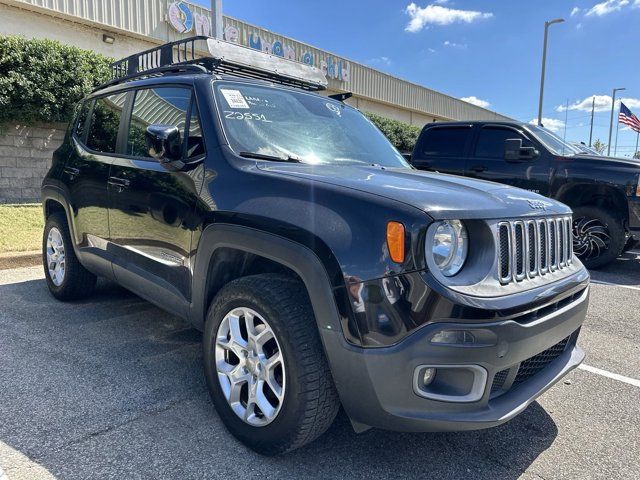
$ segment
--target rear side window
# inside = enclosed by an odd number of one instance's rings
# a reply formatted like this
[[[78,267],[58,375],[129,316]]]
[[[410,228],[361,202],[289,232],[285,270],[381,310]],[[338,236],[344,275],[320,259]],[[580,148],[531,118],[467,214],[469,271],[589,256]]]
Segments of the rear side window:
[[[421,143],[421,153],[423,157],[460,157],[464,155],[465,148],[467,140],[471,131],[471,127],[435,127],[427,130]]]
[[[97,98],[92,111],[86,144],[88,148],[95,151],[105,153],[115,153],[116,151],[119,126],[123,108],[126,98],[126,93]]]
[[[136,92],[129,127],[127,143],[127,155],[136,157],[151,158],[146,145],[145,133],[148,126],[156,124],[177,126],[183,143],[188,110],[191,100],[191,93],[190,89],[175,87],[159,87],[151,89],[141,89]]]
[[[528,147],[533,146],[531,142],[519,133],[511,129],[495,127],[486,127],[481,129],[479,135],[475,150],[476,157],[504,158],[505,150],[505,141],[508,139],[522,139],[523,143],[523,147]]]
[[[91,101],[85,101],[80,104],[78,108],[77,113],[74,130],[74,132],[77,137],[82,139],[85,131],[87,117],[90,109]]]

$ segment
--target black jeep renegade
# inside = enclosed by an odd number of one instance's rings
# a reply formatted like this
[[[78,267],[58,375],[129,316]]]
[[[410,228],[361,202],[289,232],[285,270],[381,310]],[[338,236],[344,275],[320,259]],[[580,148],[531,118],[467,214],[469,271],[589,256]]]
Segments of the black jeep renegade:
[[[216,40],[197,38],[160,47],[113,64],[116,78],[81,101],[63,146],[56,151],[42,190],[46,226],[43,241],[44,272],[52,295],[64,301],[89,295],[99,277],[107,277],[203,330],[204,370],[214,405],[229,431],[254,450],[270,455],[289,451],[317,438],[329,427],[341,405],[358,432],[371,427],[408,431],[464,430],[491,427],[510,420],[583,360],[584,352],[575,344],[587,309],[589,275],[572,251],[571,212],[565,205],[524,190],[487,182],[414,170],[362,113],[340,101],[311,92],[325,87],[326,80],[317,69]]]

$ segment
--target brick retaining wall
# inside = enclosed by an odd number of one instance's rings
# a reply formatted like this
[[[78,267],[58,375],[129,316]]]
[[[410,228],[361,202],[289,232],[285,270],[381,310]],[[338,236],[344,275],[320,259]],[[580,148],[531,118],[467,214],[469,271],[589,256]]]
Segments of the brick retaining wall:
[[[7,124],[0,126],[0,204],[7,203],[24,203],[40,201],[40,186],[43,178],[50,166],[53,152],[62,144],[67,124],[53,123],[28,125]]]

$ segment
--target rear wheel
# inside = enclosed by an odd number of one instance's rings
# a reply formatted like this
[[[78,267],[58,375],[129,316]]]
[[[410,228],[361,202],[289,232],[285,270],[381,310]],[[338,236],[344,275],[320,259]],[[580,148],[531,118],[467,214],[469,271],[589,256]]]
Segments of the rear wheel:
[[[265,274],[241,278],[230,283],[215,297],[208,314],[203,338],[206,379],[214,405],[226,427],[235,437],[257,452],[268,455],[285,453],[312,441],[326,431],[333,421],[339,408],[339,401],[322,347],[314,317],[305,288],[300,282],[282,275]]]
[[[76,256],[70,238],[66,217],[63,212],[55,212],[47,218],[44,231],[42,252],[44,271],[48,287],[52,295],[59,300],[65,301],[83,298],[92,293],[98,278],[83,267]]]
[[[588,269],[597,269],[611,262],[621,254],[626,240],[624,229],[620,222],[603,209],[597,207],[585,206],[574,209],[573,220],[573,244],[574,252]]]

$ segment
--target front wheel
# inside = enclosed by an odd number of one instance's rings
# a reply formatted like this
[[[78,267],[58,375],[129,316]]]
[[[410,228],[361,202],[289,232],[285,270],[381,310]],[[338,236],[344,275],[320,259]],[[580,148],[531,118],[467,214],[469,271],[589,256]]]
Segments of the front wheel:
[[[625,242],[625,233],[622,224],[607,212],[599,207],[584,206],[574,209],[573,220],[573,251],[588,269],[597,269],[608,264],[617,258],[622,252]]]
[[[262,274],[238,279],[225,286],[215,298],[208,313],[203,340],[206,379],[214,405],[227,429],[243,443],[261,454],[274,455],[290,451],[312,441],[326,431],[336,416],[339,406],[337,394],[322,347],[313,313],[304,285],[292,278],[274,274]]]

